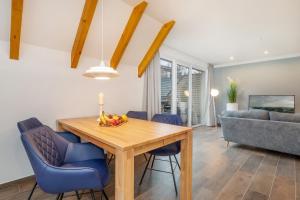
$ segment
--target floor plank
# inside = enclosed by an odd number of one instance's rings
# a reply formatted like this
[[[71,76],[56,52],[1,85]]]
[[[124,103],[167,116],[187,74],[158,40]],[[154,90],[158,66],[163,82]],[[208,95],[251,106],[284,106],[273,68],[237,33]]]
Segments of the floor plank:
[[[295,162],[296,168],[296,197],[300,199],[300,160],[296,160]]]
[[[277,176],[275,180],[270,197],[271,200],[290,200],[295,199],[295,182],[289,178]]]
[[[229,182],[225,186],[217,198],[217,199],[222,200],[236,200],[241,199],[243,198],[251,183],[252,177],[254,176],[264,157],[263,156],[252,154],[241,167],[233,176]]]
[[[259,199],[268,199],[268,198],[270,194],[274,179],[276,175],[276,171],[279,159],[279,156],[273,155],[266,155],[257,171],[257,172],[253,179],[248,191],[247,192],[244,199],[252,199],[253,195]]]
[[[296,177],[295,158],[288,156],[284,155],[286,156],[281,156],[277,167],[276,177],[274,181],[272,190],[270,195],[270,199],[273,200],[280,200],[284,199],[285,200],[289,200],[296,199]]]
[[[261,193],[254,191],[250,190],[249,189],[243,198],[245,200],[268,200],[268,196],[265,195]]]

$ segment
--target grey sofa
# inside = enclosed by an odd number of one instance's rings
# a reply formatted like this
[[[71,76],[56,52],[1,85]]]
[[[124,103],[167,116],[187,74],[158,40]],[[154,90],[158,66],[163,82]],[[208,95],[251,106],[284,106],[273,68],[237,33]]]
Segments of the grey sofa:
[[[224,138],[226,141],[231,142],[272,150],[296,155],[300,155],[300,114],[289,114],[283,113],[271,112],[260,110],[251,110],[249,111],[229,112],[225,112],[220,116],[220,120],[223,132]]]

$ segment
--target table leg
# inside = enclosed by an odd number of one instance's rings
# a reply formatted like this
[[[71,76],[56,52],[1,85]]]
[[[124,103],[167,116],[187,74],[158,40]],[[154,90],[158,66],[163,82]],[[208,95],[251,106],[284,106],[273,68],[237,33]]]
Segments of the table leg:
[[[192,200],[192,147],[193,143],[192,132],[188,132],[186,135],[185,139],[181,140],[181,166],[180,185],[180,200]]]
[[[115,161],[115,200],[133,200],[134,198],[134,152],[133,150],[123,151],[117,150],[115,156],[116,156]]]
[[[56,131],[60,132],[65,131],[61,125],[57,120],[56,122]]]

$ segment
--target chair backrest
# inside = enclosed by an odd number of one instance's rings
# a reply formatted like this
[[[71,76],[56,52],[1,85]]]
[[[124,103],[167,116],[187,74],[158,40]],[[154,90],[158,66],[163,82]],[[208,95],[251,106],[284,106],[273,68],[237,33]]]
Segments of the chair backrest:
[[[145,111],[129,111],[127,114],[128,117],[131,118],[139,119],[143,120],[147,120],[148,116],[147,118],[147,112]]]
[[[33,117],[34,118],[31,118],[21,121],[17,123],[17,126],[21,134],[22,133],[23,133],[27,131],[35,128],[42,127],[43,125],[38,119]]]
[[[23,144],[26,150],[28,156],[31,162],[33,169],[39,166],[35,165],[46,164],[56,166],[60,166],[63,162],[65,155],[67,149],[68,143],[65,139],[58,135],[50,128],[46,126],[42,126],[25,132],[21,136]]]
[[[151,121],[163,123],[167,124],[176,125],[182,126],[183,124],[181,117],[179,115],[165,114],[157,114],[155,115],[154,115]],[[168,150],[164,150],[166,154],[168,154],[172,155],[176,154],[180,152],[181,148],[180,142],[179,141],[171,144],[170,144],[166,147],[161,147],[160,150],[168,148],[166,149]]]
[[[157,122],[169,124],[182,126],[183,124],[181,117],[177,115],[169,114],[157,114],[153,116],[152,121]]]

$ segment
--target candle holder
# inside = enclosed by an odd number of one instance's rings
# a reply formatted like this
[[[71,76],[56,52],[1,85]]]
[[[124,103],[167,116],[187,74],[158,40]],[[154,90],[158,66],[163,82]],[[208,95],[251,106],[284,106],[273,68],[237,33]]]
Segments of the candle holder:
[[[99,108],[100,106],[99,111],[99,119],[98,117],[97,122],[100,122],[100,118],[104,110],[103,107],[104,109],[104,104],[99,104]]]

